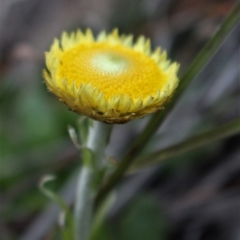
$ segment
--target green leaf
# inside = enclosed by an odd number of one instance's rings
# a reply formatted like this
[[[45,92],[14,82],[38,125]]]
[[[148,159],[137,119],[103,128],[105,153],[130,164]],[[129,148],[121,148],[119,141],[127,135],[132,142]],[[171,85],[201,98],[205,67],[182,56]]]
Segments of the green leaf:
[[[80,144],[78,140],[78,136],[75,129],[70,125],[68,125],[68,129],[69,135],[73,143],[77,149],[80,149],[81,148]]]
[[[105,236],[103,229],[105,229],[106,228],[105,223],[106,216],[114,201],[116,197],[115,193],[112,193],[101,206],[96,213],[94,218],[93,223],[91,235],[90,240],[97,240],[104,239],[103,237],[107,238],[107,236]],[[104,235],[101,237],[99,236]],[[110,239],[112,239],[111,237]]]
[[[58,204],[63,212],[61,216],[61,220],[62,234],[64,239],[66,240],[73,239],[73,234],[74,224],[72,215],[69,208],[66,204],[63,199],[54,192],[48,188],[46,186],[47,183],[56,179],[55,176],[51,175],[48,175],[43,177],[39,185],[39,187],[43,194],[50,199]]]
[[[87,117],[83,116],[81,116],[78,121],[79,130],[79,134],[82,146],[83,144],[84,146],[87,142],[88,137],[89,129],[92,124],[92,120]]]
[[[95,155],[93,151],[89,148],[85,147],[81,147],[81,148],[83,155],[82,159],[83,161],[83,165],[86,166],[91,167],[89,168],[94,168],[95,166]]]

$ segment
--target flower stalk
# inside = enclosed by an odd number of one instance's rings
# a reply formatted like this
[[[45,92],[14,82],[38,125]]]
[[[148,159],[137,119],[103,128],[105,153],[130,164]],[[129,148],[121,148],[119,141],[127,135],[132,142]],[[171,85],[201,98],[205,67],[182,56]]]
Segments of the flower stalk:
[[[104,155],[105,149],[108,143],[112,125],[105,124],[98,121],[93,121],[89,128],[88,136],[86,140],[86,146],[82,148],[83,152],[83,164],[79,176],[77,184],[76,199],[74,214],[75,222],[75,240],[88,240],[90,235],[92,222],[93,204],[99,182],[98,181],[96,185],[96,177],[105,166]]]

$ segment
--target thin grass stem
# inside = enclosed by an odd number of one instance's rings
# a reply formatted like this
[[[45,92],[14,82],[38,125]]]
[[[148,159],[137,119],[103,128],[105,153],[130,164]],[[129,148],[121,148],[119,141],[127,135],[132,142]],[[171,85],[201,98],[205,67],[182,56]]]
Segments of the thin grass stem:
[[[220,27],[214,35],[208,42],[192,63],[187,71],[181,79],[179,86],[175,94],[170,102],[166,107],[164,111],[160,111],[153,115],[153,116],[148,123],[145,128],[133,144],[120,163],[117,169],[113,173],[102,187],[98,193],[96,198],[95,205],[97,206],[122,177],[125,173],[129,166],[133,163],[136,158],[147,144],[156,131],[161,125],[171,110],[172,110],[187,87],[211,58],[216,50],[218,49],[223,42],[227,36],[236,25],[240,19],[240,1],[237,2],[233,9],[226,18]]]
[[[240,133],[240,118],[229,123],[220,126],[206,132],[201,133],[187,139],[181,142],[168,147],[157,151],[140,158],[136,160],[130,168],[128,172],[130,173],[139,170],[143,169],[144,167],[158,164],[163,161],[177,156],[184,153],[188,152],[206,145],[211,143],[215,141],[218,141],[229,136],[234,135]]]

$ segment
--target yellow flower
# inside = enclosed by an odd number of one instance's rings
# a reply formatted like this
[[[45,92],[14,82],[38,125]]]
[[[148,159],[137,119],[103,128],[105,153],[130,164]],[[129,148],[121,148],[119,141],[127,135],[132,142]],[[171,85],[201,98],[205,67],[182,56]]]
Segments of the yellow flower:
[[[110,123],[124,123],[132,119],[140,118],[163,107],[166,102],[170,97],[178,84],[177,72],[179,67],[178,63],[171,63],[167,58],[166,52],[162,52],[158,47],[153,53],[151,50],[150,41],[141,36],[134,44],[131,35],[118,35],[118,31],[116,30],[109,34],[102,32],[95,39],[90,29],[84,33],[79,30],[69,35],[64,32],[60,41],[55,39],[50,51],[46,53],[46,64],[48,70],[44,70],[44,76],[48,89],[53,93],[72,110],[78,113],[83,114],[100,121]]]

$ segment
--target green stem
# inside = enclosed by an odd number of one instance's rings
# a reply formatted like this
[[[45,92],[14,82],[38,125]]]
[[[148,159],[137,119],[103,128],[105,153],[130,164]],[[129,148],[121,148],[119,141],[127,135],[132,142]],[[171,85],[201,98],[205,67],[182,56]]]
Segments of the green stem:
[[[77,192],[75,208],[75,240],[88,240],[89,234],[90,236],[90,231],[92,215],[92,206],[93,202],[94,192],[91,185],[92,185],[93,172],[92,169],[86,166],[83,166],[80,173],[77,185]]]
[[[82,166],[77,184],[76,201],[74,214],[75,222],[75,240],[88,240],[90,235],[92,220],[93,204],[96,193],[96,186],[94,181],[96,176],[101,169],[105,165],[104,158],[104,152],[109,140],[109,136],[112,126],[97,121],[93,121],[93,125],[90,126],[89,133],[86,145],[86,149],[82,150],[90,152],[91,157],[89,157],[89,154],[83,154],[83,166]]]
[[[195,149],[208,144],[214,141],[216,141],[222,139],[226,137],[240,133],[240,119],[238,119],[231,122],[218,127],[214,129],[197,135],[189,138],[179,143],[161,150],[157,151],[146,156],[138,159],[136,161],[131,167],[128,172],[133,172],[137,170],[139,170],[147,166],[148,166],[160,163],[161,161],[166,160]]]
[[[213,54],[219,47],[222,44],[226,37],[238,22],[240,19],[240,1],[238,1],[233,9],[227,17],[221,26],[212,38],[208,42],[196,58],[192,63],[185,75],[181,78],[178,89],[170,102],[164,111],[159,111],[155,114],[153,116],[149,122],[120,163],[118,167],[115,172],[111,175],[106,183],[100,190],[97,195],[95,204],[98,205],[110,190],[111,190],[124,174],[127,168],[130,166],[137,156],[147,144],[151,138],[165,119],[168,114],[173,108],[182,94],[189,84],[211,58]]]

